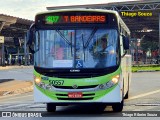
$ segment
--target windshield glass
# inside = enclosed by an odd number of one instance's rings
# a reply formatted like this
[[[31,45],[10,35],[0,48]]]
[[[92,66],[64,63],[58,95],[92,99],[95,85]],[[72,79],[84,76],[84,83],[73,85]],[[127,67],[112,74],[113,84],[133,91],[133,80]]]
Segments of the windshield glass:
[[[86,29],[82,28],[84,29],[79,29],[51,30],[40,30],[36,32],[36,40],[35,49],[39,49],[34,55],[34,65],[38,67],[49,68],[104,68],[108,67],[115,66],[119,63],[118,42],[118,34],[116,29],[100,29],[94,28],[90,29]]]

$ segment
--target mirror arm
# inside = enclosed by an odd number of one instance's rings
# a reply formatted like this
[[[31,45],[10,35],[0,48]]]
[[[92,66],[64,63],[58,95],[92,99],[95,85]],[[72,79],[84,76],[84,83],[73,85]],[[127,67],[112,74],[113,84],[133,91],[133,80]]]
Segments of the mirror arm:
[[[27,47],[28,46],[31,53],[34,54],[36,52],[30,47],[33,45],[34,41],[32,40],[34,40],[34,36],[35,24],[34,23],[30,26],[29,30],[28,35]]]
[[[125,50],[125,52],[122,56],[122,58],[127,54],[127,50]]]
[[[32,54],[36,53],[35,52],[31,47],[30,45],[29,48],[29,49]]]

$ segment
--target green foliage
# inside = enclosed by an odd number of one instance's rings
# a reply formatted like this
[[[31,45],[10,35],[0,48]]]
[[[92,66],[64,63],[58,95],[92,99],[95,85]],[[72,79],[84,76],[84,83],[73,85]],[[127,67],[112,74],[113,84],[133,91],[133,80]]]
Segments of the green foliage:
[[[153,41],[146,38],[141,41],[141,46],[142,50],[146,52],[150,49],[152,51],[157,49],[158,47],[158,42]]]
[[[132,66],[132,72],[145,71],[160,71],[160,65],[150,65],[146,66]]]

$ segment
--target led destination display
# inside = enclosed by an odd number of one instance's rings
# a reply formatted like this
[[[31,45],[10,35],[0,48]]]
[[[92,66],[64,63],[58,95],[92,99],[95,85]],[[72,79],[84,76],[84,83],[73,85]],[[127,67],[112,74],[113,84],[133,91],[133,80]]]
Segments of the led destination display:
[[[54,24],[69,23],[105,23],[106,21],[106,16],[102,15],[80,15],[72,16],[74,15],[68,16],[64,15],[66,16],[50,15],[49,16],[45,16],[45,24]]]

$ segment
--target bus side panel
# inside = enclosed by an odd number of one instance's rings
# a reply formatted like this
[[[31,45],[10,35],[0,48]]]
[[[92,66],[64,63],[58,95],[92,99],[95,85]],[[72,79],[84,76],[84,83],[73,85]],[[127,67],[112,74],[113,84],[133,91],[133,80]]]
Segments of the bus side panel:
[[[129,89],[130,84],[131,80],[131,55],[126,55],[126,56],[122,58],[121,66],[122,70],[122,78],[123,82],[124,82],[122,87],[124,87],[124,97],[125,95]]]
[[[127,68],[128,76],[129,84],[128,84],[130,88],[131,79],[132,75],[132,56],[131,55],[127,55]]]

